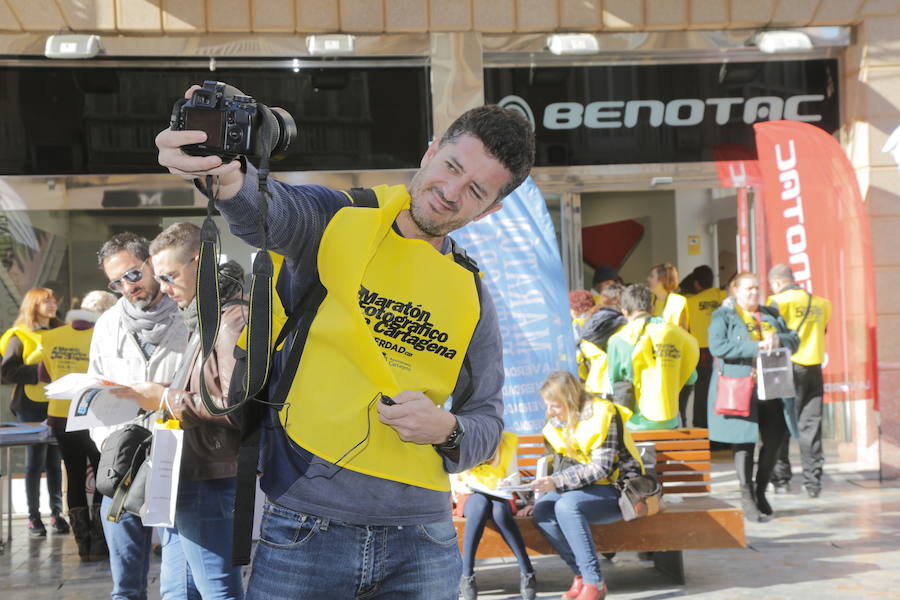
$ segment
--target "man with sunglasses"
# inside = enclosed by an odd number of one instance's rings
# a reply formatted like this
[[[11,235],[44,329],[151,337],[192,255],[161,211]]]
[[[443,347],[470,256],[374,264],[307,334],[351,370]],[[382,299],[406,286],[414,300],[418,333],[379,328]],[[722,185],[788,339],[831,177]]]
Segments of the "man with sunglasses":
[[[181,421],[184,440],[174,527],[160,529],[162,544],[162,563],[160,579],[161,598],[243,598],[241,568],[232,566],[230,559],[237,456],[240,443],[240,427],[231,415],[217,416],[210,413],[200,396],[200,377],[204,379],[209,396],[219,408],[226,408],[229,384],[235,364],[234,348],[246,321],[246,305],[242,299],[243,270],[232,260],[220,266],[220,295],[223,305],[220,326],[214,350],[205,363],[201,359],[196,301],[197,263],[200,247],[200,229],[192,223],[180,222],[165,229],[150,245],[151,259],[161,291],[176,303],[190,332],[190,340],[182,361],[172,379],[134,385],[131,391],[117,395],[135,402],[149,412],[163,406],[167,414]]]
[[[123,296],[97,320],[91,342],[89,374],[99,378],[129,385],[152,381],[170,381],[187,347],[188,331],[179,315],[177,304],[163,293],[153,275],[147,240],[133,233],[127,232],[118,234],[106,242],[98,253],[98,263],[109,281],[109,289]],[[146,599],[152,529],[144,527],[139,518],[125,511],[116,524],[106,519],[112,499],[104,497],[100,516],[109,549],[110,563],[113,580],[112,599]],[[113,428],[92,429],[92,436],[99,447]]]

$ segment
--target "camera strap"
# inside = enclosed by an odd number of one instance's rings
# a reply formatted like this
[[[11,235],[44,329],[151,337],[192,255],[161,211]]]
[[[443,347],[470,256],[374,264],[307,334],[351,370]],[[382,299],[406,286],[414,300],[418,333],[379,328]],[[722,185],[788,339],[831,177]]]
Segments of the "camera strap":
[[[209,394],[204,376],[199,378],[201,399],[210,414],[221,416],[234,412],[250,399],[256,397],[263,388],[268,377],[271,360],[272,318],[272,281],[274,269],[271,257],[268,252],[268,228],[264,217],[262,223],[263,244],[253,261],[249,299],[247,331],[247,371],[239,394],[229,394],[231,400],[228,407],[216,406]],[[205,365],[214,350],[220,324],[222,305],[218,280],[219,244],[219,231],[213,219],[216,195],[213,190],[212,177],[207,175],[205,191],[208,198],[207,215],[201,228],[201,239],[196,292],[198,319],[198,333],[201,343],[201,370]],[[268,191],[266,185],[268,174],[268,160],[263,158],[259,172],[260,191],[259,204],[261,214],[266,215],[268,211]]]

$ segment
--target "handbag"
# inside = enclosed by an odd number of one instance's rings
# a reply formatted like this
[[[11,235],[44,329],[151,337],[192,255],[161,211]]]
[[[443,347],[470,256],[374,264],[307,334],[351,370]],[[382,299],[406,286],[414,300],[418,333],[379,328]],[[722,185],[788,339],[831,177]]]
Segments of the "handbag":
[[[757,398],[761,401],[794,397],[796,393],[794,385],[793,368],[790,350],[782,347],[760,352],[757,358]]]
[[[753,373],[744,377],[729,377],[722,375],[721,360],[717,362],[718,370],[717,388],[714,409],[715,414],[730,416],[746,417],[750,415],[751,400],[756,377]]]
[[[619,506],[624,520],[629,521],[639,518],[653,515],[661,512],[664,508],[662,485],[656,476],[650,473],[646,473],[625,479],[621,478],[614,483],[619,493]],[[633,456],[625,444],[624,439],[626,433],[620,413],[616,408],[615,416],[619,434],[618,438],[619,456],[626,455]]]
[[[138,471],[148,455],[151,439],[151,432],[144,427],[135,423],[131,423],[107,437],[102,446],[95,486],[97,491],[113,500],[107,518],[111,522],[118,522],[125,507],[126,498],[131,490],[143,497],[144,485],[133,486]],[[137,502],[139,498],[134,498],[132,502]],[[139,502],[144,503],[142,497]]]

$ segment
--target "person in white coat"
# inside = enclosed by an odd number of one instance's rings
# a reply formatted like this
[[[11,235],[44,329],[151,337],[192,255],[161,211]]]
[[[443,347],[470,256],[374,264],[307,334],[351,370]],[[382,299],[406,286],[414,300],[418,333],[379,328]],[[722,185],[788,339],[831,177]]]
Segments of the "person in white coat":
[[[104,244],[98,254],[99,265],[109,280],[108,289],[123,296],[97,320],[91,343],[88,373],[98,378],[128,385],[152,381],[170,381],[187,347],[188,331],[175,302],[161,292],[159,284],[154,280],[152,267],[149,261],[149,245],[148,240],[129,232],[116,235]],[[108,547],[113,583],[111,598],[115,600],[142,600],[147,598],[148,576],[152,529],[146,528],[138,517],[126,512],[114,523],[105,519],[112,499],[104,497],[101,507],[101,518]],[[92,436],[99,448],[112,428],[94,428]]]

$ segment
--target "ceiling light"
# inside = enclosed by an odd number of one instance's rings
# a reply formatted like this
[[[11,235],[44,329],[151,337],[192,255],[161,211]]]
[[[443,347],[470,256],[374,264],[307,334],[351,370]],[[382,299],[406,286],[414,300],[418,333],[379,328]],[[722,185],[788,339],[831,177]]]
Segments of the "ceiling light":
[[[547,49],[554,55],[584,55],[595,54],[599,52],[599,46],[597,38],[592,34],[581,33],[577,34],[556,34],[548,36],[546,44]]]
[[[353,53],[355,46],[355,40],[354,36],[345,34],[331,34],[327,35],[311,35],[306,37],[306,44],[308,52],[312,55],[317,55],[324,56],[349,54]]]
[[[763,31],[756,34],[753,39],[753,43],[764,53],[778,53],[808,51],[813,48],[812,41],[808,35],[799,31],[792,31],[782,30],[780,31]]]
[[[71,34],[65,35],[52,35],[47,38],[45,46],[45,57],[53,59],[84,59],[93,58],[104,52],[101,38],[97,35]]]

